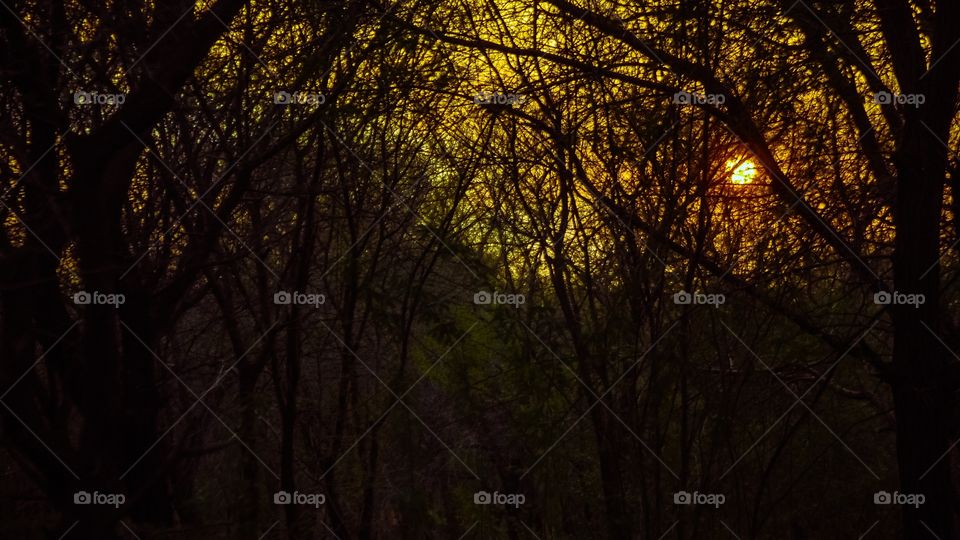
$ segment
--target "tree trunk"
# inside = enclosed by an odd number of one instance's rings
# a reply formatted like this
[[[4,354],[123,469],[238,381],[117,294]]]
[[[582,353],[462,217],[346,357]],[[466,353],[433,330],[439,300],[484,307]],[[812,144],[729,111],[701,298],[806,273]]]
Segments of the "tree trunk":
[[[954,511],[955,495],[951,478],[952,458],[950,449],[956,400],[949,389],[939,384],[947,364],[947,352],[934,333],[940,331],[939,282],[939,228],[945,160],[940,143],[915,122],[908,125],[903,136],[904,143],[897,155],[898,189],[894,215],[897,229],[893,262],[895,290],[900,293],[925,295],[925,302],[919,306],[891,305],[894,324],[893,391],[896,415],[898,461],[901,493],[925,495],[926,502],[918,507],[903,505],[903,538],[908,539],[930,538],[930,531],[940,538],[955,538],[958,531]]]

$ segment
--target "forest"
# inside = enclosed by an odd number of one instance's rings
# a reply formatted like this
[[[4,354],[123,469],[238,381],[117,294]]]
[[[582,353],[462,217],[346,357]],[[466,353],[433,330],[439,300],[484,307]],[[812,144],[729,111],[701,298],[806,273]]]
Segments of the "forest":
[[[960,4],[944,0],[105,0],[0,0],[0,540],[749,539],[960,539]]]

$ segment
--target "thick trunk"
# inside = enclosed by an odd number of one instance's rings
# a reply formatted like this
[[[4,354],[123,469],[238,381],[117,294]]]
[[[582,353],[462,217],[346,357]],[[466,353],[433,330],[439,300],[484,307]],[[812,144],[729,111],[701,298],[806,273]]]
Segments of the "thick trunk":
[[[600,472],[605,505],[606,517],[608,526],[607,537],[613,540],[629,540],[633,538],[632,529],[632,524],[627,508],[623,483],[624,473],[620,457],[623,447],[615,431],[616,427],[609,425],[612,421],[610,412],[598,404],[591,412],[598,448]]]
[[[124,464],[131,464],[139,461],[126,478],[129,493],[144,493],[131,511],[136,520],[168,526],[173,520],[173,505],[167,488],[165,454],[156,448],[159,436],[158,419],[163,402],[159,393],[157,379],[157,361],[153,356],[154,352],[146,347],[141,340],[151,347],[158,341],[154,338],[157,327],[150,321],[147,295],[125,289],[126,301],[121,310],[121,317],[127,327],[121,334],[121,343],[123,350],[120,366],[126,399],[125,411],[120,420],[123,431],[123,445],[120,451],[124,456]]]
[[[82,539],[113,540],[118,540],[125,536],[117,532],[118,523],[116,519],[103,516],[95,517],[85,514],[69,520],[62,520],[58,526],[47,533],[47,539],[56,540],[73,538]],[[129,536],[129,531],[120,527]]]
[[[286,401],[283,408],[281,434],[281,464],[280,481],[282,489],[292,495],[296,490],[295,459],[295,432],[298,410],[297,405],[300,371],[299,360],[299,326],[296,306],[292,306],[291,326],[287,330],[286,380]],[[287,526],[287,539],[296,540],[306,537],[308,527],[302,520],[303,513],[296,503],[284,505],[284,510]]]
[[[240,540],[255,540],[260,536],[259,525],[261,486],[260,476],[261,466],[256,457],[251,452],[241,451],[239,471],[240,477],[237,485],[240,491],[238,504],[235,513],[236,526],[234,537]],[[241,418],[239,438],[252,448],[257,445],[256,418],[256,382],[260,371],[251,369],[249,365],[243,365],[240,370],[240,380],[239,391],[244,400]]]
[[[926,502],[918,507],[903,505],[903,538],[929,538],[932,531],[938,538],[956,538],[958,531],[953,508],[956,501],[950,473],[952,466],[951,435],[955,427],[955,399],[951,391],[940,384],[947,364],[947,352],[934,332],[941,332],[939,300],[939,251],[940,213],[944,175],[944,164],[937,142],[918,128],[912,130],[908,127],[897,163],[899,179],[895,216],[897,231],[894,260],[895,291],[908,294],[922,293],[926,301],[918,307],[907,305],[891,305],[894,324],[893,391],[897,422],[897,446],[901,493],[925,495]]]

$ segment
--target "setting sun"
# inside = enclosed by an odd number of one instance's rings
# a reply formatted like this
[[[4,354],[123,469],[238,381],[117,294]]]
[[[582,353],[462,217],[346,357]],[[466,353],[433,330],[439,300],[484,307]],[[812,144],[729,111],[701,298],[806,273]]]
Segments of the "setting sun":
[[[757,174],[757,169],[755,165],[752,161],[744,161],[740,163],[731,160],[727,162],[727,170],[730,174],[730,180],[735,184],[747,184],[752,183]]]

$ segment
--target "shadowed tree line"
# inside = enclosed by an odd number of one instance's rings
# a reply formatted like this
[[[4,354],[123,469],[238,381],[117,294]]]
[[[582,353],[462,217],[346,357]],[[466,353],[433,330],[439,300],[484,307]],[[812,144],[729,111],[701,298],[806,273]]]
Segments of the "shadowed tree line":
[[[4,2],[0,9],[0,232],[0,439],[3,443],[0,538],[518,538],[953,538],[960,535],[957,458],[960,327],[956,305],[960,4],[947,0],[591,2],[247,2]],[[885,504],[886,494],[923,497],[923,504]],[[684,504],[684,493],[712,497],[721,504]]]

